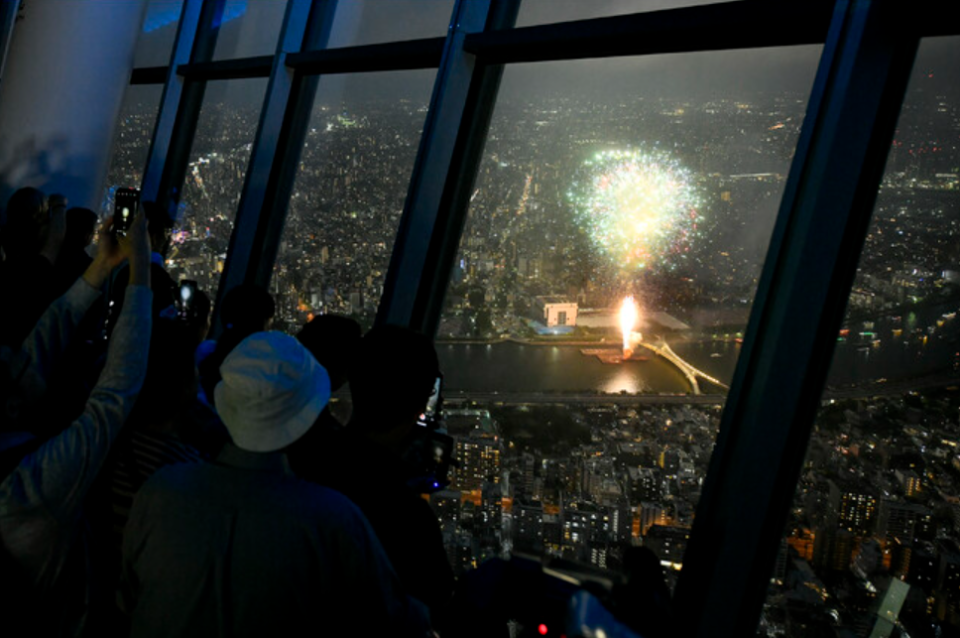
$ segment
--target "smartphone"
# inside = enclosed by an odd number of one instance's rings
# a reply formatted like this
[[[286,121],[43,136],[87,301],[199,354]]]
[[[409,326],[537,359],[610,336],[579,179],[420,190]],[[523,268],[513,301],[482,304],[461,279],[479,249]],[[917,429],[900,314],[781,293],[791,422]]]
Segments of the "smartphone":
[[[439,431],[427,429],[417,429],[416,433],[405,449],[402,458],[408,476],[407,485],[419,493],[432,493],[445,488],[449,483],[448,473],[451,466],[457,467],[457,461],[453,458],[454,442],[452,437]]]
[[[433,472],[434,482],[431,486],[436,489],[440,489],[448,484],[448,474],[450,466],[454,463],[453,458],[454,441],[451,436],[430,430],[427,448],[427,461]]]
[[[179,297],[178,303],[180,316],[188,319],[193,317],[196,311],[196,299],[198,288],[197,282],[192,280],[180,280]]]
[[[139,189],[133,188],[119,188],[115,194],[115,212],[113,220],[113,230],[116,235],[124,237],[132,224],[132,220],[138,209],[140,200],[140,193]]]
[[[418,424],[424,427],[428,427],[435,429],[441,417],[440,412],[442,404],[442,386],[443,376],[440,372],[435,380],[433,389],[428,401],[424,412],[418,420]]]

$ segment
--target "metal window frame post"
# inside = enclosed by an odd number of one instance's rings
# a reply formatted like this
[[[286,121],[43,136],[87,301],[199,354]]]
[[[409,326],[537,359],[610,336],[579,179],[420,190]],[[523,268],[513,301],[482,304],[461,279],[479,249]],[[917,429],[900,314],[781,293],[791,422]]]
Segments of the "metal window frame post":
[[[206,86],[206,80],[186,79],[178,74],[179,65],[208,62],[212,59],[226,0],[184,0],[170,63],[166,70],[166,79],[141,186],[142,200],[158,202],[175,220],[176,211]]]
[[[912,9],[899,3],[864,0],[838,0],[814,85],[732,385],[695,519],[674,601],[679,635],[702,638],[747,636],[754,634],[831,361],[919,41]]]
[[[376,320],[377,324],[393,324],[411,327],[431,337],[435,334],[449,277],[456,255],[469,203],[469,193],[474,183],[503,71],[502,65],[487,65],[462,47],[469,33],[513,28],[519,9],[519,0],[457,0],[445,49],[438,73],[390,263]]]
[[[339,0],[289,0],[255,138],[232,233],[227,258],[218,293],[218,302],[228,290],[242,283],[257,283],[267,288],[269,284],[314,101],[319,76],[303,74],[286,66],[288,56],[304,51],[320,50],[327,47]],[[220,326],[214,317],[214,326]]]

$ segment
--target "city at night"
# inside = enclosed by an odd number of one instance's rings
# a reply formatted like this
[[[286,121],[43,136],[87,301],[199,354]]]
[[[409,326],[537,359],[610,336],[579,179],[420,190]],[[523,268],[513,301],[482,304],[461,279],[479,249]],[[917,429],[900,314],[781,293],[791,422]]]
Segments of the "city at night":
[[[527,560],[604,608],[569,636],[755,636],[759,638],[949,638],[960,634],[960,35],[920,7],[908,10],[871,0],[817,2],[818,9],[762,8],[758,2],[510,0],[366,0],[347,3],[265,0],[156,0],[145,5],[113,123],[112,144],[85,202],[64,191],[104,221],[114,213],[119,189],[138,188],[171,211],[168,252],[152,256],[174,283],[195,282],[212,304],[209,339],[224,342],[230,289],[256,284],[270,297],[266,334],[303,341],[304,326],[331,316],[348,319],[364,333],[401,325],[431,340],[441,374],[419,423],[448,445],[441,472],[415,493],[428,505],[456,584],[449,608],[421,598],[437,636],[466,636],[463,619],[477,616],[492,567]],[[338,384],[330,367],[322,416],[343,436],[374,412],[363,389],[361,369],[391,364],[357,345]],[[514,600],[497,628],[505,636],[562,635]],[[377,455],[356,448],[357,474],[386,499],[396,486],[378,482]],[[241,446],[200,363],[197,396]],[[637,584],[638,549],[651,556],[655,583]],[[178,30],[190,24],[209,51],[201,60]],[[357,503],[379,536],[383,528],[361,499],[329,482]],[[8,176],[30,172],[3,169],[5,196],[21,185]],[[7,76],[0,88],[0,133],[14,125],[3,122]],[[305,439],[321,448],[319,419]],[[229,321],[246,321],[258,311],[250,305]],[[32,0],[15,9],[28,24]],[[407,524],[402,513],[387,523],[397,531]],[[217,373],[229,385],[230,356]],[[643,599],[632,612],[624,591]],[[341,58],[314,54],[342,47]],[[398,546],[381,537],[389,558]]]

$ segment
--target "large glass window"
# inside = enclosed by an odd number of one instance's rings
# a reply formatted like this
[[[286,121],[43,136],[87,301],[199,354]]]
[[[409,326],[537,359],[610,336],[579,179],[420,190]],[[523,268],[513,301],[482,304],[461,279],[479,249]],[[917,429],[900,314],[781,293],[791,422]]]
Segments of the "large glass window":
[[[293,332],[315,314],[332,313],[352,316],[369,329],[375,316],[407,192],[436,70],[323,77],[320,83],[301,158],[275,268],[273,290],[278,306],[276,326]]]
[[[151,0],[147,6],[141,32],[135,49],[134,68],[158,66],[165,66],[169,64],[176,36],[179,21],[182,12],[183,0]]]
[[[960,104],[957,88],[960,77],[960,37],[922,41],[894,139],[831,368],[761,621],[760,636],[842,635],[845,630],[865,635],[948,636],[960,625],[960,550],[957,524],[960,457],[957,452],[960,366],[960,279]]]
[[[451,554],[459,568],[512,549],[537,552],[616,569],[630,544],[646,544],[658,554],[673,579],[680,565],[717,430],[726,387],[732,375],[804,114],[820,47],[798,48],[508,66],[503,79],[436,339],[445,377],[450,432],[457,438],[461,464],[452,486],[470,517],[453,518],[448,509],[437,509]],[[470,454],[483,448],[498,464],[484,467],[478,482]],[[495,502],[501,505],[502,519],[477,516]]]
[[[726,2],[727,0],[593,0],[586,2],[579,0],[522,0],[517,20],[517,27],[531,26],[549,23],[607,17],[620,15]]]
[[[111,214],[113,209],[113,194],[117,188],[126,187],[139,188],[141,184],[164,85],[132,85],[127,87],[116,128],[112,156],[108,171],[102,211],[106,214]]]
[[[215,60],[271,55],[275,53],[288,0],[227,0],[225,4],[214,53]]]
[[[352,0],[347,3],[340,3],[337,8],[336,20],[330,37],[330,47],[342,47],[375,44],[387,42],[446,36],[454,4],[453,0]]]
[[[201,288],[213,299],[216,294],[228,247],[266,88],[268,79],[257,79],[211,82],[207,85],[186,173],[171,252],[167,259],[168,270],[175,281],[182,279],[196,280]]]
[[[118,187],[140,187],[163,91],[163,84],[150,85],[131,85],[127,87],[114,134],[114,141],[101,208],[102,214],[112,214],[113,194]],[[137,40],[134,58],[134,68],[168,65],[182,11],[183,0],[151,0],[147,5],[141,30]]]

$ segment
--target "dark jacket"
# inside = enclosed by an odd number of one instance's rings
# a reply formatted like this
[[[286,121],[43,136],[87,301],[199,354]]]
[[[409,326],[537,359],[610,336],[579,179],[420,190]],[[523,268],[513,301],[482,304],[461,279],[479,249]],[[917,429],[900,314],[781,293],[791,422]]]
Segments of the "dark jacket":
[[[54,295],[58,297],[65,293],[84,273],[91,264],[93,260],[83,248],[78,247],[68,248],[64,247],[57,259],[54,269]]]
[[[38,254],[7,259],[0,271],[0,295],[2,299],[3,310],[0,314],[0,343],[7,345],[14,351],[19,347],[44,312],[56,297],[55,288],[55,272],[54,267],[49,260]]]
[[[427,637],[429,626],[425,607],[407,596],[368,524],[356,507],[336,492],[293,477],[283,452],[253,453],[227,444],[215,462],[167,466],[148,479],[136,497],[124,535],[120,603],[131,615],[131,637],[358,635]]]
[[[307,479],[333,488],[345,495],[359,507],[371,524],[404,586],[410,594],[430,607],[432,615],[437,615],[450,599],[454,584],[454,576],[445,551],[438,521],[428,502],[406,485],[404,469],[396,455],[384,448],[374,445],[358,434],[356,426],[352,425],[329,436],[329,445],[319,452],[320,460],[309,465],[302,460],[293,469]]]

